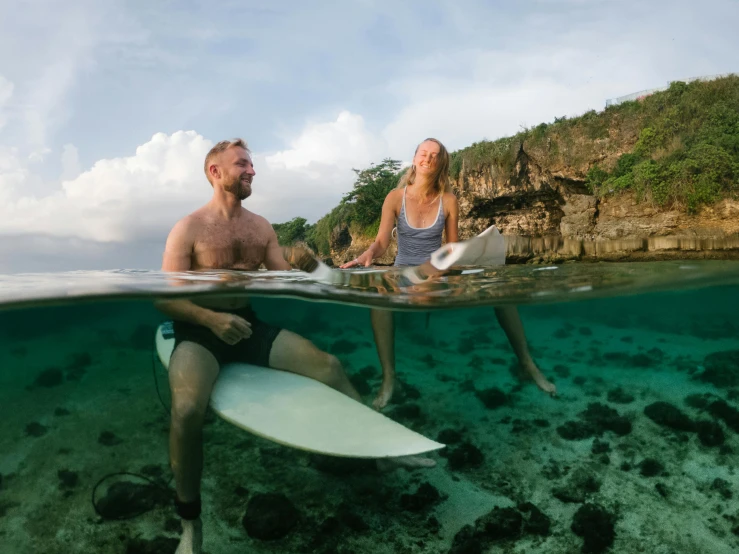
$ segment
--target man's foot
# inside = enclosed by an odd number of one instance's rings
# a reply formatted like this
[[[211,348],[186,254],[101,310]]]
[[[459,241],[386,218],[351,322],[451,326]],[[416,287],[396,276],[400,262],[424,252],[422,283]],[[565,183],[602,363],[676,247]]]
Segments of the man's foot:
[[[383,381],[380,390],[377,395],[373,402],[373,406],[375,410],[380,411],[385,408],[391,399],[393,395],[394,389],[394,381],[387,383]]]
[[[200,518],[193,520],[182,520],[182,526],[183,532],[177,549],[175,554],[202,554],[202,548],[203,539],[202,530],[202,522]]]
[[[520,378],[533,380],[539,389],[552,396],[556,396],[556,386],[546,379],[534,362],[527,364],[520,364]]]
[[[437,465],[435,460],[418,456],[400,456],[402,457],[383,458],[377,460],[377,469],[384,472],[396,469],[403,468],[410,470],[420,468],[431,468]]]

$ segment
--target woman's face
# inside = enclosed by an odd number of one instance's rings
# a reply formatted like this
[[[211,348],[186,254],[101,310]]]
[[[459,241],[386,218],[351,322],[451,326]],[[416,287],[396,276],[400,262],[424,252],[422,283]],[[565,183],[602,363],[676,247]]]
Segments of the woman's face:
[[[415,166],[417,174],[430,176],[434,174],[437,164],[440,151],[440,146],[436,143],[432,141],[424,141],[418,148],[413,160],[413,165]]]

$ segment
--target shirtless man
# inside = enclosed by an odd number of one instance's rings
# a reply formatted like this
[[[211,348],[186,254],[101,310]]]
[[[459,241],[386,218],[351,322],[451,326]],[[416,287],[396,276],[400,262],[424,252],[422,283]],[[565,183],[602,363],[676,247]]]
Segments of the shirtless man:
[[[202,550],[202,534],[200,488],[203,465],[202,427],[211,392],[221,364],[236,360],[302,374],[324,383],[360,402],[361,398],[350,382],[337,358],[320,350],[309,341],[295,334],[260,321],[251,309],[247,297],[233,297],[204,300],[163,300],[156,303],[156,307],[174,320],[175,347],[169,366],[169,378],[172,397],[170,438],[170,462],[175,479],[177,512],[182,519],[183,533],[176,554],[199,554]],[[206,156],[204,170],[213,190],[213,197],[206,205],[176,223],[167,238],[162,269],[168,271],[231,269],[252,271],[264,264],[268,270],[288,270],[292,268],[284,258],[275,233],[267,220],[243,208],[240,203],[251,195],[255,171],[245,141],[239,139],[217,143]],[[432,459],[410,457],[396,460],[396,465],[411,467],[435,465]]]

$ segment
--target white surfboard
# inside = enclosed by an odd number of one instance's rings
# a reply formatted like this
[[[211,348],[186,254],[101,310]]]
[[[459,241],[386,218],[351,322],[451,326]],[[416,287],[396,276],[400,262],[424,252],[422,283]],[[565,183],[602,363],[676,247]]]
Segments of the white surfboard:
[[[444,270],[454,266],[476,266],[487,267],[505,264],[506,248],[505,238],[500,233],[495,226],[491,226],[475,237],[464,241],[453,243],[447,243],[433,253],[430,260],[431,264],[438,269]]]
[[[383,458],[419,454],[443,448],[443,444],[433,441],[405,427],[370,408],[315,380],[296,374],[248,364],[234,363],[222,366],[211,396],[210,405],[214,412],[225,420],[247,431],[277,443],[307,451],[336,456],[362,458]],[[159,326],[156,333],[156,349],[161,362],[167,369],[174,346],[174,338],[169,321]]]

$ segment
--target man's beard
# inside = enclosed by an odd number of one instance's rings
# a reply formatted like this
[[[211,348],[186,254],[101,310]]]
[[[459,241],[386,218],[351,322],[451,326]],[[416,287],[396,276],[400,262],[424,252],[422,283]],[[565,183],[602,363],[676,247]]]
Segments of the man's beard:
[[[244,181],[241,176],[230,183],[228,186],[224,187],[226,191],[231,193],[238,197],[240,200],[244,200],[251,195],[251,181]]]

